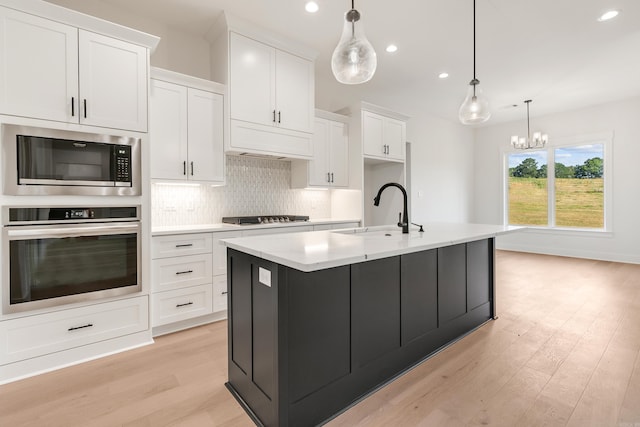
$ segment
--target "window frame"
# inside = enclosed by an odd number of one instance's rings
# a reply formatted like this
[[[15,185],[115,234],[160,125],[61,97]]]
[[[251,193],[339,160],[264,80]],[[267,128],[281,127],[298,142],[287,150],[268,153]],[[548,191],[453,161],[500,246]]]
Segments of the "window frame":
[[[613,199],[612,159],[613,149],[613,132],[603,132],[599,133],[580,135],[555,139],[550,139],[545,147],[530,151],[547,151],[547,196],[548,222],[546,226],[516,224],[540,231],[557,231],[573,234],[579,233],[590,234],[609,234],[613,232],[613,217],[612,213]],[[557,227],[556,221],[555,172],[555,150],[559,148],[569,148],[596,144],[603,144],[603,186],[604,192],[603,213],[604,217],[603,228],[569,227]],[[508,149],[503,149],[501,154],[503,166],[503,225],[517,225],[509,223],[509,155],[523,152],[512,147]]]

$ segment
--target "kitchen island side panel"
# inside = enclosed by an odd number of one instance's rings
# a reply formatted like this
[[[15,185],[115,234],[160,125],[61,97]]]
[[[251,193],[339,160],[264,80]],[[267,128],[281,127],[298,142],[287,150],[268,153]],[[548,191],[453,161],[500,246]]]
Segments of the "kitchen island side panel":
[[[229,248],[227,257],[228,273],[229,340],[228,381],[227,386],[255,421],[265,425],[283,425],[278,422],[279,415],[278,350],[277,346],[278,332],[277,311],[278,265]],[[260,268],[270,276],[269,286],[261,281]]]
[[[313,426],[323,423],[404,372],[492,318],[494,252],[493,239],[482,240],[310,272],[304,272],[233,250],[228,251],[229,281],[229,327],[230,351],[228,387],[258,425],[275,426]],[[259,266],[272,273],[269,287],[260,282]],[[252,362],[243,370],[233,357],[244,363],[248,345]],[[444,323],[438,321],[441,312],[447,313]],[[251,335],[249,339],[239,336],[240,332]],[[256,310],[255,304],[270,305]],[[239,338],[240,350],[232,340]]]

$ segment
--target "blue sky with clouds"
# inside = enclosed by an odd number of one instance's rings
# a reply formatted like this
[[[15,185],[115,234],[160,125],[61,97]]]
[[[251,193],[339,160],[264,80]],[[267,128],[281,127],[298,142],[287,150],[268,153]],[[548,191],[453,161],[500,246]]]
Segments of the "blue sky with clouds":
[[[588,145],[560,148],[555,148],[555,159],[556,163],[561,163],[568,166],[582,165],[588,159],[596,157],[604,158],[604,147],[601,143]],[[511,153],[508,156],[509,167],[514,167],[520,164],[524,159],[529,158],[535,159],[539,167],[547,163],[547,150],[532,150],[528,151]]]

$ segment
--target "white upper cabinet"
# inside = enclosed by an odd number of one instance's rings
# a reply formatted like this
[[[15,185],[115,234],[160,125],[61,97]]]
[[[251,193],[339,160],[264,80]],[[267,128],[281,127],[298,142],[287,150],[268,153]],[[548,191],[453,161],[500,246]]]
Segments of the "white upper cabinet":
[[[81,105],[80,123],[90,125],[147,132],[147,49],[143,47],[87,31],[79,30],[79,82]]]
[[[53,120],[63,122],[78,121],[78,30],[72,27],[28,14],[0,7],[0,113],[5,114]],[[72,101],[75,105],[72,112]]]
[[[18,11],[0,7],[0,113],[48,120],[146,132],[147,128],[147,77],[148,49],[144,47]]]
[[[314,81],[313,62],[275,48],[233,32],[230,35],[230,116],[234,119],[309,133],[313,132],[313,87]]]
[[[187,112],[187,87],[159,80],[152,79],[150,91],[150,126],[151,178],[160,178],[172,180],[187,180],[187,139],[188,135]]]
[[[347,126],[345,122],[318,117],[315,118],[315,129],[313,139],[313,145],[314,157],[309,161],[292,161],[292,187],[297,188],[311,187],[336,188],[344,188],[349,186],[349,146]]]
[[[314,75],[313,62],[280,50],[276,50],[276,107],[278,115],[277,122],[279,127],[304,132],[313,132],[314,112]]]
[[[310,158],[313,153],[311,140],[313,131],[314,109],[314,64],[312,60],[286,51],[230,30],[229,35],[229,66],[228,75],[229,93],[230,137],[228,150],[235,152],[247,152],[297,158]]]
[[[225,178],[224,167],[223,124],[223,96],[215,93],[189,88],[188,93],[188,151],[190,175],[188,179],[202,181],[223,183]]]
[[[231,52],[230,61],[230,82],[229,86],[230,98],[230,115],[232,119],[240,120],[253,123],[267,125],[274,125],[276,116],[275,95],[275,48],[231,32],[230,39],[230,48]]]
[[[369,111],[362,110],[362,129],[363,151],[364,157],[396,161],[405,161],[406,123],[407,122]]]
[[[225,179],[224,164],[224,96],[214,91],[222,92],[219,84],[162,70],[154,69],[164,80],[153,78],[151,82],[150,133],[151,149],[151,178],[162,180],[186,180],[219,184],[223,184]],[[167,75],[175,81],[184,80],[183,84],[168,82]],[[185,86],[193,80],[199,87]],[[201,89],[209,86],[209,90]]]

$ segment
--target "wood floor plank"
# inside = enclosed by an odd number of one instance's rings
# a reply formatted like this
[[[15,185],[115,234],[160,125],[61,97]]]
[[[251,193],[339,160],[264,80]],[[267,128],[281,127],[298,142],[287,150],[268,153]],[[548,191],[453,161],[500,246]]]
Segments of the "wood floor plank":
[[[426,426],[508,425],[513,426],[599,426],[640,427],[640,265],[625,264],[502,251],[496,255],[499,319],[488,323],[413,369],[329,422],[327,426]],[[193,426],[248,427],[254,424],[224,386],[227,376],[227,323],[223,321],[157,338],[155,344],[8,384],[0,386],[0,426],[23,427],[140,427]]]

